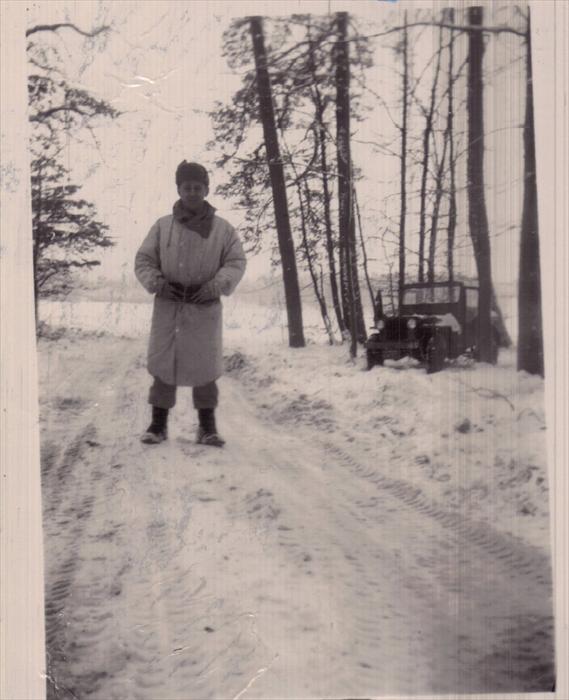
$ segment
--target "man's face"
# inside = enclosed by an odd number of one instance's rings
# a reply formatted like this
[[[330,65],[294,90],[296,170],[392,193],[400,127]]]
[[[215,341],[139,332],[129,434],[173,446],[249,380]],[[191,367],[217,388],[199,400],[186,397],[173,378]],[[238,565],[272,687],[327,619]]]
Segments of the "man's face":
[[[201,207],[208,193],[208,188],[201,182],[190,180],[185,180],[178,187],[178,193],[184,205],[189,209],[193,211],[198,211]]]

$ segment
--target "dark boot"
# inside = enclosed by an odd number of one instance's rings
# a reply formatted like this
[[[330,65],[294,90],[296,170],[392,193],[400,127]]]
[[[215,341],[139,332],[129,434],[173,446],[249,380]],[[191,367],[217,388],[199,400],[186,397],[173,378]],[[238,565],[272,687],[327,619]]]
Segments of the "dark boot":
[[[210,446],[221,447],[226,443],[217,432],[215,417],[215,410],[211,408],[207,409],[198,409],[199,425],[196,442],[202,444]]]
[[[167,421],[169,410],[162,407],[152,406],[152,421],[146,432],[142,435],[141,440],[143,443],[150,444],[157,444],[167,439]]]

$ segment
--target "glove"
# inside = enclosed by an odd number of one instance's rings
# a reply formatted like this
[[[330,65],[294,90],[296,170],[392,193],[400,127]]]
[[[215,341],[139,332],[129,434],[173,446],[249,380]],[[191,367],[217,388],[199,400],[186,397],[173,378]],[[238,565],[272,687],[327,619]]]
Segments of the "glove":
[[[199,289],[190,299],[191,302],[198,304],[219,299],[221,292],[218,283],[212,279],[202,285]]]
[[[182,296],[181,292],[174,286],[165,279],[161,279],[157,285],[156,291],[156,295],[161,298],[170,300],[177,301],[181,300]]]

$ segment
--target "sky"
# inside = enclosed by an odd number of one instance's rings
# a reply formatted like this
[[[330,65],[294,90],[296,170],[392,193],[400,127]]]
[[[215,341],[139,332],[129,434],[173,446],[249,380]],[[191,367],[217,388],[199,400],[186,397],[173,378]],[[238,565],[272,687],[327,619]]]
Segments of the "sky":
[[[217,99],[227,102],[240,84],[240,76],[232,73],[223,58],[222,34],[234,16],[257,14],[280,16],[300,12],[323,14],[347,8],[366,31],[381,31],[384,22],[399,23],[405,6],[417,11],[422,3],[395,3],[370,0],[346,2],[154,2],[94,1],[74,2],[62,0],[28,4],[30,23],[70,21],[85,29],[109,23],[113,31],[93,43],[63,29],[54,40],[66,55],[65,67],[71,81],[110,102],[123,115],[113,122],[107,122],[95,129],[96,143],[89,133],[68,141],[66,164],[83,187],[82,194],[96,205],[99,217],[108,224],[116,245],[104,254],[95,274],[116,279],[130,279],[135,251],[155,219],[169,212],[175,199],[174,170],[181,159],[195,160],[211,167],[217,154],[205,148],[213,135],[209,113]],[[494,270],[497,281],[511,282],[517,277],[517,230],[521,209],[521,128],[523,113],[522,70],[519,38],[504,36],[488,41],[486,56],[486,106],[488,207],[492,233],[496,234],[494,249]],[[392,214],[397,210],[398,159],[378,154],[369,143],[397,137],[387,112],[378,105],[377,94],[389,104],[396,119],[400,85],[392,38],[375,40],[374,66],[366,75],[368,117],[353,129],[353,158],[364,176],[358,192],[366,232],[373,237],[389,225],[384,216],[387,202]],[[414,69],[419,72],[433,50],[429,34],[416,34]],[[238,228],[244,214],[210,191],[210,202]],[[253,278],[271,273],[268,253],[250,261],[248,276]],[[383,256],[378,240],[371,238],[369,257],[378,262]],[[511,18],[507,7],[493,6],[494,23]],[[464,271],[474,273],[469,248],[462,252]],[[225,175],[211,169],[212,191]],[[385,266],[376,261],[377,272],[385,272]],[[461,210],[466,215],[466,203],[463,197]]]

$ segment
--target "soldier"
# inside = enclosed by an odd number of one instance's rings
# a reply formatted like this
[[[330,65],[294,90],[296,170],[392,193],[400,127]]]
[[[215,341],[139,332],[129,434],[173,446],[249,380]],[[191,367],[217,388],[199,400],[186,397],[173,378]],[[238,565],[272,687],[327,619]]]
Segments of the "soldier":
[[[155,294],[147,366],[153,380],[149,395],[152,412],[151,424],[141,438],[143,443],[158,444],[167,438],[167,421],[169,410],[175,406],[177,386],[193,386],[193,403],[198,412],[199,424],[196,441],[201,444],[222,447],[224,442],[216,430],[215,409],[218,403],[218,389],[216,381],[222,373],[222,305],[219,296],[232,294],[244,274],[246,262],[241,243],[233,227],[215,213],[215,209],[205,200],[209,190],[209,176],[204,166],[184,161],[177,168],[175,178],[179,199],[174,205],[172,213],[159,219],[152,227],[136,254],[135,273],[138,280],[149,293]]]

